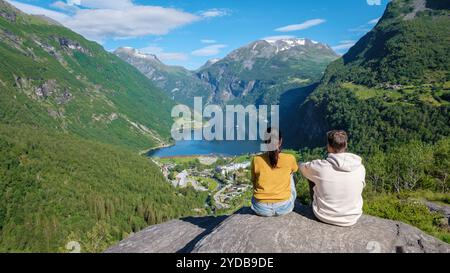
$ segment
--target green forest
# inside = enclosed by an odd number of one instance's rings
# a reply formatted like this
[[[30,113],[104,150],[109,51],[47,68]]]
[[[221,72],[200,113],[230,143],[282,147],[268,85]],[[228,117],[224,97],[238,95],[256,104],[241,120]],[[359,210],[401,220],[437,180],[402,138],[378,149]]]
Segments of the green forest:
[[[170,134],[169,129],[171,123],[170,112],[173,102],[149,80],[136,69],[98,45],[63,27],[34,16],[26,15],[5,2],[0,0],[0,242],[0,252],[67,252],[66,243],[72,240],[80,242],[83,246],[82,252],[97,252],[105,250],[108,246],[149,225],[188,215],[201,214],[207,197],[190,189],[179,191],[166,182],[159,169],[149,158],[138,155],[139,151],[167,143]]]
[[[65,244],[72,240],[78,241],[86,248],[81,251],[99,252],[130,234],[148,226],[175,218],[197,214],[193,209],[203,209],[207,196],[190,189],[178,191],[165,181],[158,167],[147,158],[129,150],[82,139],[74,136],[23,126],[0,125],[0,148],[2,152],[0,159],[0,236],[0,252],[46,252],[65,251]]]

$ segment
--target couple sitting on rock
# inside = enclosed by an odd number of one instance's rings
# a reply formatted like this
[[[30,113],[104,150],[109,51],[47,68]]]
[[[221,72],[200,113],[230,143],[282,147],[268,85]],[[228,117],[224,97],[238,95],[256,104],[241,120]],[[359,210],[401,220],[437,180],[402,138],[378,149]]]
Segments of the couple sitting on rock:
[[[293,174],[298,171],[309,181],[313,212],[320,221],[337,226],[353,226],[361,216],[363,203],[362,192],[365,185],[365,169],[359,156],[347,152],[348,135],[343,131],[332,131],[327,134],[327,143],[328,157],[324,160],[316,160],[305,163],[297,163],[294,156],[280,152],[283,140],[281,133],[276,129],[268,128],[267,143],[270,151],[254,158],[252,162],[251,169],[254,192],[252,200],[252,211],[261,216],[268,217],[285,215],[293,211],[297,194],[294,181]]]

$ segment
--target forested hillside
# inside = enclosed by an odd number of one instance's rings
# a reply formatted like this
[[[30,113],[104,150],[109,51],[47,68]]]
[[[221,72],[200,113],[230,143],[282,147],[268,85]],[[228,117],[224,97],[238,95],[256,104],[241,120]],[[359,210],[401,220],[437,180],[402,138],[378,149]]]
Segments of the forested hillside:
[[[65,134],[31,128],[27,126],[14,126],[0,125],[0,182],[0,251],[23,251],[44,252],[65,251],[66,244],[71,240],[79,241],[83,247],[82,251],[101,251],[130,233],[135,232],[149,225],[166,221],[173,218],[195,214],[194,208],[202,209],[207,196],[188,190],[178,192],[166,182],[158,167],[147,159],[130,151],[105,144],[101,144]]]
[[[448,1],[402,0],[393,0],[376,26],[342,57],[329,65],[322,80],[305,100],[301,97],[294,103],[289,104],[292,110],[290,116],[297,120],[284,125],[289,145],[301,149],[298,158],[303,161],[326,157],[326,151],[322,148],[310,149],[316,146],[324,147],[326,143],[326,131],[333,129],[344,129],[350,133],[350,151],[362,155],[367,170],[364,213],[409,223],[449,243],[448,219],[435,212],[431,212],[424,202],[433,202],[447,207],[450,202],[449,196],[450,182],[449,178],[450,160],[449,138],[450,131],[450,16]],[[308,199],[308,183],[299,177],[299,197]]]
[[[308,98],[306,102],[298,105],[296,112],[298,118],[297,127],[289,132],[290,144],[296,147],[323,145],[325,132],[332,128],[341,128],[350,131],[353,148],[359,152],[368,153],[414,139],[430,143],[450,135],[450,47],[450,12],[445,5],[436,5],[435,1],[409,0],[397,0],[390,3],[385,13],[375,28],[362,38],[349,52],[329,66],[320,84]]]
[[[12,124],[21,123],[53,129],[78,135],[87,138],[138,150],[152,147],[168,140],[171,123],[170,112],[173,102],[136,69],[113,54],[107,52],[98,44],[88,41],[81,36],[59,25],[53,24],[38,17],[26,15],[1,0],[0,5],[0,85],[1,91],[0,110],[0,122]]]
[[[66,244],[72,240],[80,242],[83,252],[99,252],[130,233],[152,224],[183,216],[206,213],[203,208],[206,196],[189,189],[178,191],[167,183],[156,165],[138,152],[167,142],[171,123],[170,112],[173,102],[136,69],[100,46],[49,20],[24,14],[5,2],[0,0],[0,252],[53,252],[66,251]]]

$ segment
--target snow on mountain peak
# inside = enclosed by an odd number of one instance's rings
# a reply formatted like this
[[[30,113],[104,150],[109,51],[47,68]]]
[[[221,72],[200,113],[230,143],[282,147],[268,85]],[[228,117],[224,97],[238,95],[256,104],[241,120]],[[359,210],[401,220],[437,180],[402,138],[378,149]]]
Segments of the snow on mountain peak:
[[[130,47],[123,47],[117,50],[120,52],[121,51],[133,57],[143,59],[158,61],[159,63],[159,60],[156,55],[144,53],[139,51],[140,50]]]

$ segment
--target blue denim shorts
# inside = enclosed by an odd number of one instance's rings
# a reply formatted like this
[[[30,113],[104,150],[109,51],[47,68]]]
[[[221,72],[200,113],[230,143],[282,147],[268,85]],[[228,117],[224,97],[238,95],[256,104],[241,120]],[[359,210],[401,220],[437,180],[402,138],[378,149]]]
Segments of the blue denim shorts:
[[[252,204],[251,208],[257,215],[265,217],[269,217],[280,216],[285,215],[293,211],[295,205],[295,201],[297,197],[297,194],[293,177],[291,177],[291,197],[289,200],[277,203],[265,203],[259,202],[254,198],[252,198]]]

